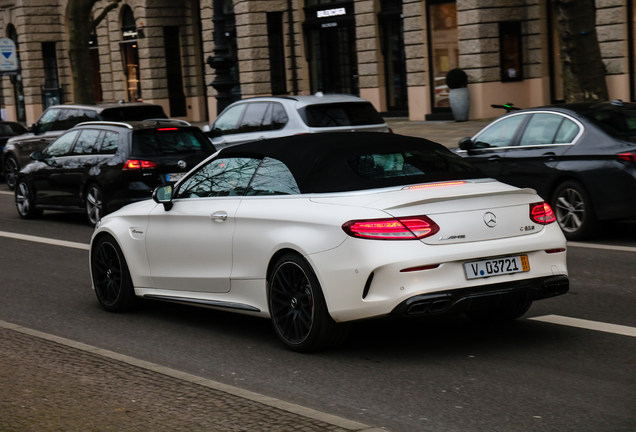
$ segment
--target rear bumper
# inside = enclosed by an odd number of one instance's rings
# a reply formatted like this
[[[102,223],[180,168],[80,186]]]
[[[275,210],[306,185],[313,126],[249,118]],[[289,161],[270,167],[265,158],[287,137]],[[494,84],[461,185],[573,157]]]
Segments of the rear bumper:
[[[492,306],[509,301],[522,300],[539,300],[564,294],[569,291],[569,279],[565,274],[556,276],[542,277],[524,280],[507,282],[489,285],[458,289],[414,296],[402,302],[394,308],[390,315],[400,317],[462,313],[467,311],[474,307],[480,307],[487,303]]]

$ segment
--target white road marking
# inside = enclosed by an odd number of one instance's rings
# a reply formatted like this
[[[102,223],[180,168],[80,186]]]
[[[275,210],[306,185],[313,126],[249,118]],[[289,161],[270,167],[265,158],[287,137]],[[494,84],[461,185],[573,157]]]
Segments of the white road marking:
[[[47,238],[0,231],[0,237],[5,237],[18,239],[55,245],[68,247],[88,250],[89,246],[90,245]],[[588,243],[568,242],[566,246],[570,247],[620,251],[625,252],[636,252],[636,247],[632,247],[611,245],[594,244]],[[0,191],[0,194],[14,194],[9,192]]]
[[[588,243],[568,242],[568,247],[574,247],[594,249],[609,250],[619,251],[632,252],[636,252],[636,247],[618,246],[614,245],[592,244]]]
[[[628,336],[636,337],[636,328],[627,326],[611,324],[574,318],[555,315],[549,315],[531,318],[528,319],[532,320],[555,324],[568,326],[604,332]]]
[[[89,244],[86,244],[74,242],[60,240],[41,237],[15,233],[0,231],[0,237],[4,237],[28,241],[53,245],[85,250],[89,250]]]
[[[0,191],[0,194],[10,195],[14,195],[14,192],[4,191]]]

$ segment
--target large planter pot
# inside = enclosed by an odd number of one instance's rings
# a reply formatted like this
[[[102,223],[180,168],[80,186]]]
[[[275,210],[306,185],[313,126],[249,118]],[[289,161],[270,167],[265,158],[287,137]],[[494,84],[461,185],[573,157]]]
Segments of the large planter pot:
[[[470,98],[468,88],[464,87],[465,88],[460,88],[450,89],[449,94],[449,99],[451,107],[454,117],[456,121],[467,121],[469,116]]]

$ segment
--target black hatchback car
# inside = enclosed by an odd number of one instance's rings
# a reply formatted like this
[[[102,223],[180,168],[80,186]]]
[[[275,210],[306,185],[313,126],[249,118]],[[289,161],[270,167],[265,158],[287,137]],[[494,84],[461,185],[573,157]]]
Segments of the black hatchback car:
[[[64,132],[81,123],[91,121],[138,121],[148,119],[163,119],[167,118],[161,106],[147,103],[129,102],[108,102],[91,105],[60,105],[52,106],[43,112],[39,119],[20,135],[10,138],[3,148],[2,159],[2,168],[7,184],[10,189],[14,188],[19,170],[30,162],[29,154],[42,150]]]
[[[595,236],[599,221],[636,217],[636,104],[614,101],[605,103],[581,103],[520,110],[498,118],[474,136],[460,141],[460,148],[455,151],[470,161],[491,177],[514,186],[534,188],[553,207],[559,224],[569,240],[579,240]]]
[[[41,152],[36,152],[31,155],[34,161],[26,166],[17,177],[15,192],[15,201],[19,216],[26,219],[40,216],[44,210],[57,210],[85,212],[90,223],[95,225],[102,216],[132,202],[151,198],[154,188],[166,182],[175,181],[208,156],[216,152],[213,145],[200,129],[182,121],[172,120],[151,120],[136,122],[85,122],[66,132]]]

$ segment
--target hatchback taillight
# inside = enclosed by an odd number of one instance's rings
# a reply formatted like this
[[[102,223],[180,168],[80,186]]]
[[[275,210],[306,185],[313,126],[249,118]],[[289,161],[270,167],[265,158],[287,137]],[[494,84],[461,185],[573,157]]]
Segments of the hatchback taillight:
[[[439,231],[439,227],[436,223],[426,216],[414,216],[412,217],[406,217],[386,219],[357,220],[346,222],[342,227],[347,234],[353,237],[369,239],[390,240],[410,240],[421,239],[433,235]]]
[[[124,165],[123,170],[132,170],[151,169],[156,168],[159,166],[153,161],[142,160],[138,160],[128,159]]]
[[[545,202],[536,203],[530,204],[530,217],[533,222],[543,225],[546,225],[552,223],[556,220],[555,214],[549,205]]]
[[[636,152],[624,152],[626,153],[621,153],[617,155],[618,159],[621,160],[629,162],[635,162],[636,164]]]

